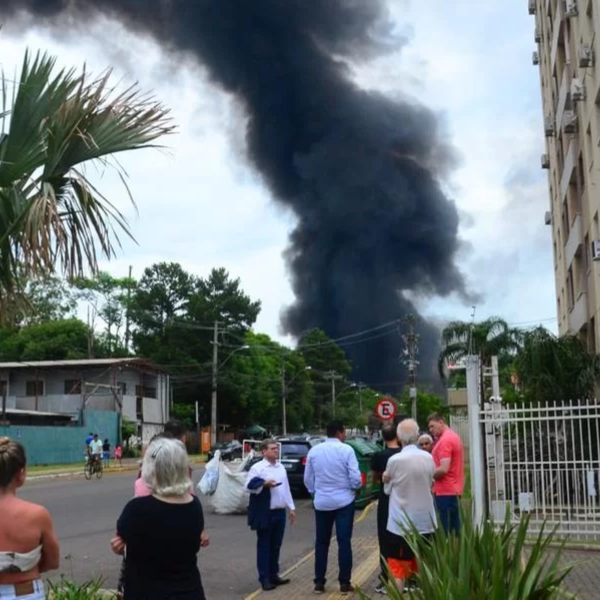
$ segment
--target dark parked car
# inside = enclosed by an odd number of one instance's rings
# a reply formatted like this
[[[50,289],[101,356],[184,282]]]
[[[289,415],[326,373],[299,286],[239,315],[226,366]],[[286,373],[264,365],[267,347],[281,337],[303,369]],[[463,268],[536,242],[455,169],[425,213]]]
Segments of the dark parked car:
[[[281,464],[285,467],[292,492],[300,492],[307,493],[306,489],[303,482],[306,462],[309,450],[315,445],[324,441],[325,437],[312,437],[310,440],[304,437],[298,438],[281,438],[277,441],[281,444],[280,459]]]
[[[243,454],[243,448],[241,443],[236,440],[218,444],[212,447],[207,454],[208,460],[211,460],[214,456],[216,450],[220,450],[222,460],[229,461],[236,459],[241,459]]]

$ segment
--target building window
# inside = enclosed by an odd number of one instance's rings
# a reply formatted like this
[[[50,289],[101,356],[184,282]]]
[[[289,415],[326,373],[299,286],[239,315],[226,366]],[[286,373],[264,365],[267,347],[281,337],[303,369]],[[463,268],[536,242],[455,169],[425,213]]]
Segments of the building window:
[[[0,397],[1,397],[8,394],[8,382],[5,380],[0,380]]]
[[[122,396],[128,395],[127,394],[127,386],[126,382],[117,382],[117,386],[118,390]]]
[[[40,396],[44,396],[44,382],[40,380],[31,380],[26,382],[26,397]]]
[[[82,383],[81,379],[70,379],[64,381],[64,395],[80,395],[82,388]]]
[[[156,392],[156,388],[147,387],[140,385],[136,385],[136,397],[157,398]]]
[[[137,420],[142,421],[143,421],[143,400],[141,397],[137,397],[136,400],[136,416]]]

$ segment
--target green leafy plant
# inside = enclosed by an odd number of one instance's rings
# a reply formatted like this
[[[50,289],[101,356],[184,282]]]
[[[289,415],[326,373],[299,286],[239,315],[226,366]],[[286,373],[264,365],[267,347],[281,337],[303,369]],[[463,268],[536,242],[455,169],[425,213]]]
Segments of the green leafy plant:
[[[419,589],[400,593],[392,577],[387,587],[388,596],[394,600],[405,598],[439,600],[545,600],[561,598],[577,598],[561,587],[573,566],[560,564],[564,544],[557,543],[555,537],[556,529],[548,530],[544,525],[534,537],[528,537],[530,520],[528,515],[515,524],[508,513],[501,525],[486,521],[477,528],[469,518],[464,518],[460,537],[446,536],[441,527],[428,544],[416,531],[412,531],[410,542],[418,562],[419,572],[416,579]],[[369,597],[360,592],[362,599]]]
[[[55,584],[48,582],[50,600],[99,600],[109,598],[117,598],[114,594],[102,591],[103,578],[99,578],[93,579],[85,583],[81,584],[62,578],[59,583]]]

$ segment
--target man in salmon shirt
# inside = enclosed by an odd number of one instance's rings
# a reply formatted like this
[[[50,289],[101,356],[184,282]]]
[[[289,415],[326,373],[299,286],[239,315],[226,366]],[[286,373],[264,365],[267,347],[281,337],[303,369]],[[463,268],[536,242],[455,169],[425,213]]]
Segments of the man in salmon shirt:
[[[435,496],[436,507],[443,527],[446,534],[453,533],[458,536],[460,529],[460,520],[459,503],[464,487],[464,451],[461,439],[447,424],[443,416],[438,413],[433,413],[428,418],[428,428],[435,441],[432,454],[436,468],[434,475],[433,491]]]

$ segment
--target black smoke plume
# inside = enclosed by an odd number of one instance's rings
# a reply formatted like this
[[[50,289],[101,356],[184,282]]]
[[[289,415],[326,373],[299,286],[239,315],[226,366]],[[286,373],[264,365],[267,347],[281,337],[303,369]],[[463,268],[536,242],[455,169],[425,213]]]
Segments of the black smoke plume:
[[[350,65],[400,47],[404,40],[395,38],[384,0],[0,0],[0,17],[6,22],[19,13],[28,13],[36,26],[57,28],[84,25],[98,14],[115,18],[134,31],[154,37],[169,52],[194,56],[206,67],[214,83],[235,96],[247,112],[246,149],[249,160],[266,181],[275,200],[293,210],[299,221],[291,236],[287,257],[296,302],[282,316],[284,330],[295,335],[317,325],[336,338],[418,313],[408,296],[446,295],[464,290],[463,279],[454,262],[459,243],[457,210],[440,188],[439,178],[453,162],[452,151],[443,143],[435,114],[410,99],[399,101],[360,88],[352,79]],[[401,347],[399,335],[395,333],[346,347],[355,365],[355,377],[371,384],[404,381],[405,372],[398,359]],[[438,331],[422,319],[417,327],[421,337],[421,373],[431,378],[438,341]]]

